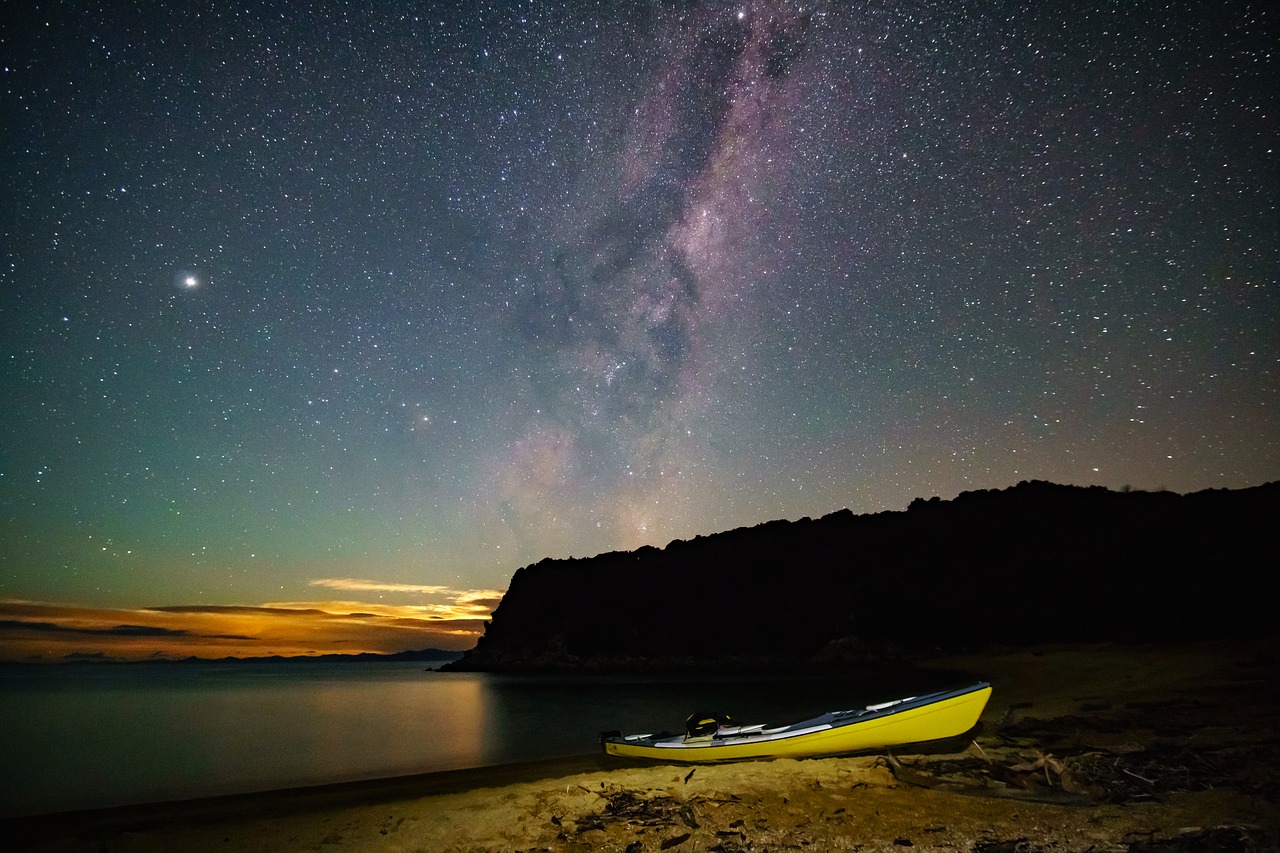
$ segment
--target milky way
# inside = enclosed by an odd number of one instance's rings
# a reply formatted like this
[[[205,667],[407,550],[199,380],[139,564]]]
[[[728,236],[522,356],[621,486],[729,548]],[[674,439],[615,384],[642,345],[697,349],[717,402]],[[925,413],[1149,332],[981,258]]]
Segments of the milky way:
[[[708,474],[715,453],[709,446],[727,370],[744,350],[739,338],[753,330],[754,289],[768,284],[768,264],[778,262],[768,211],[782,205],[785,177],[795,160],[786,120],[800,94],[787,73],[801,56],[809,14],[763,8],[735,12],[717,8],[661,16],[663,38],[655,45],[656,71],[618,137],[617,148],[590,166],[599,175],[575,202],[570,231],[537,240],[551,249],[539,251],[520,310],[520,328],[531,349],[547,357],[532,380],[542,415],[513,447],[515,458],[501,460],[502,485],[493,491],[508,498],[513,530],[559,528],[568,539],[581,519],[594,519],[603,531],[599,545],[637,546],[674,529],[697,532],[684,519],[698,516],[699,494],[716,483]]]
[[[304,13],[288,3],[179,13],[162,6],[25,8],[4,21],[5,264],[0,269],[2,376],[0,598],[97,606],[307,604],[319,589],[375,590],[395,601],[437,587],[479,601],[527,562],[666,542],[781,517],[902,509],[912,499],[1034,480],[1182,490],[1251,485],[1280,477],[1280,246],[1276,146],[1276,14],[1265,4],[866,4],[753,3],[320,5]]]

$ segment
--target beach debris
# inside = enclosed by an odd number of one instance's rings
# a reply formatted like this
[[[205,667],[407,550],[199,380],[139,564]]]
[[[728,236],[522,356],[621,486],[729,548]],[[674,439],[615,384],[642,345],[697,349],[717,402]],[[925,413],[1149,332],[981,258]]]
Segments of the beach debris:
[[[989,839],[978,842],[974,847],[974,853],[1032,853],[1035,849],[1024,836],[1016,839],[1002,840]]]
[[[643,796],[634,791],[623,788],[609,788],[600,794],[605,803],[600,811],[585,816],[577,821],[578,834],[593,830],[603,830],[611,825],[622,824],[633,826],[656,828],[670,828],[680,826],[690,829],[699,829],[701,825],[697,817],[695,806],[705,802],[704,798],[696,797],[686,800],[662,794]]]
[[[913,786],[941,790],[964,795],[1050,803],[1061,805],[1093,805],[1094,799],[1055,786],[1048,774],[1055,765],[1043,760],[1023,761],[1007,766],[994,761],[977,759],[962,755],[942,760],[917,761],[911,765],[906,764],[889,752],[879,763],[887,767],[897,780]],[[1040,784],[1039,777],[1042,770],[1046,773],[1046,784]],[[1022,771],[1014,767],[1029,768]]]
[[[1025,720],[1019,729],[1044,735],[1044,742],[1035,746],[1024,736],[1004,745],[998,740],[983,748],[976,743],[958,755],[917,756],[908,764],[889,752],[879,760],[900,783],[974,796],[1002,798],[1070,805],[1108,803],[1121,804],[1161,798],[1172,793],[1231,787],[1270,795],[1280,789],[1280,781],[1270,775],[1249,770],[1257,765],[1238,748],[1228,745],[1192,750],[1185,742],[1160,738],[1143,745],[1123,741],[1112,748],[1089,746],[1074,734],[1064,737],[1062,730],[1081,731],[1106,727],[1108,723],[1083,725],[1078,717],[1047,721]],[[1001,735],[1006,744],[1013,740]]]
[[[1206,851],[1217,851],[1224,853],[1255,851],[1269,848],[1271,841],[1267,833],[1254,826],[1232,825],[1221,825],[1210,827],[1192,827],[1183,829],[1173,836],[1157,839],[1154,832],[1139,834],[1147,837],[1132,837],[1126,841],[1128,853],[1202,853]]]
[[[745,834],[736,837],[733,833],[725,833],[717,832],[719,841],[714,845],[706,849],[711,853],[754,853],[759,849],[749,842]]]
[[[1034,761],[1021,763],[1010,766],[1009,770],[1017,772],[1030,772],[1044,769],[1047,784],[1050,780],[1049,773],[1051,771],[1061,776],[1066,766],[1050,754],[1038,756]]]

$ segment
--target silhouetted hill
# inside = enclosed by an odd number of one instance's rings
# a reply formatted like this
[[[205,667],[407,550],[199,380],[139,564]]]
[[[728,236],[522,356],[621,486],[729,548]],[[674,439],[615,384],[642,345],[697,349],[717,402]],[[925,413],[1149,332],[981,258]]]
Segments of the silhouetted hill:
[[[750,662],[834,661],[928,651],[1045,642],[1198,638],[1274,632],[1276,527],[1280,520],[1280,481],[1244,490],[1210,490],[1184,495],[1024,482],[1004,490],[966,492],[950,501],[916,499],[906,511],[856,516],[846,509],[816,520],[776,521],[686,541],[581,559],[546,560],[518,570],[477,647],[449,669],[474,670]]]

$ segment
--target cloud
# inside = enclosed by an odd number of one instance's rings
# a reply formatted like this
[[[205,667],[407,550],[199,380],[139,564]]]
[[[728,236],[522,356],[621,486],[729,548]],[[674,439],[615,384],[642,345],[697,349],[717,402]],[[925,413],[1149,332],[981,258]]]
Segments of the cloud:
[[[348,591],[400,592],[407,593],[435,594],[454,593],[455,591],[443,586],[433,585],[420,585],[377,581],[349,578],[328,578],[311,580],[310,585]]]
[[[310,614],[322,614],[326,611],[313,606],[309,607],[301,605],[295,607],[228,605],[172,605],[148,607],[145,611],[161,613],[175,613],[237,615],[265,615],[286,617],[291,616],[304,616]]]
[[[113,658],[140,659],[152,657],[234,657],[372,652],[383,653],[426,648],[461,650],[472,647],[503,593],[493,590],[452,590],[441,587],[419,587],[443,598],[442,602],[404,605],[358,601],[309,601],[265,603],[254,605],[169,605],[132,609],[106,608],[0,599],[0,660],[54,659],[102,654]]]
[[[446,599],[444,603],[430,603],[414,605],[402,605],[372,604],[365,602],[331,601],[312,604],[330,612],[341,612],[348,616],[364,615],[437,620],[486,618],[502,599],[503,591],[484,589],[461,590],[437,585],[416,585],[349,578],[313,579],[309,584],[342,591],[369,592],[378,591],[414,593]],[[286,602],[267,605],[281,609],[296,609],[307,604]]]
[[[117,636],[147,636],[151,637],[166,636],[190,636],[191,632],[181,629],[172,629],[156,626],[123,625],[119,625],[101,632]]]
[[[27,632],[72,634],[89,636],[142,637],[189,637],[204,636],[216,639],[247,640],[252,638],[241,635],[225,635],[211,634],[199,635],[184,629],[174,629],[151,625],[132,625],[124,624],[111,627],[86,627],[73,624],[59,624],[54,622],[32,621],[17,619],[0,620],[0,636],[9,631],[23,631]]]
[[[53,623],[45,622],[32,622],[21,620],[0,620],[0,632],[8,630],[19,630],[53,632],[60,632],[72,630],[64,626]]]
[[[502,593],[493,591],[473,591],[466,593],[456,592],[452,602],[435,604],[403,605],[349,601],[303,602],[274,602],[267,606],[275,612],[300,612],[302,608],[319,607],[321,612],[335,618],[360,618],[443,621],[487,619],[502,597]]]

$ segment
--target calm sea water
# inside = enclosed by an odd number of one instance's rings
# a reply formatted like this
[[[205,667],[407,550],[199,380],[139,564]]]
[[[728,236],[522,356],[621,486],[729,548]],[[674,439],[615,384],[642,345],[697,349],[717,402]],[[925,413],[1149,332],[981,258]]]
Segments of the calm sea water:
[[[696,710],[724,711],[744,722],[784,723],[836,708],[852,707],[947,684],[920,672],[903,678],[735,678],[731,679],[541,678],[427,672],[421,663],[384,663],[283,665],[241,664],[37,667],[0,667],[0,817],[161,801],[467,768],[590,753],[596,749],[599,730],[680,730],[686,715]]]

